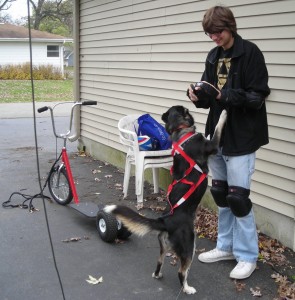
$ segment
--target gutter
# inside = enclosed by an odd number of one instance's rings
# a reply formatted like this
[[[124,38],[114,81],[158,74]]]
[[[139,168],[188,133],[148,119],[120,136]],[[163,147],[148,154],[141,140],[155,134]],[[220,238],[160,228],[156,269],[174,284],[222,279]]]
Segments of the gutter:
[[[56,43],[60,43],[73,42],[73,39],[66,38],[64,39],[56,39],[38,38],[32,38],[32,42],[47,42],[47,43],[51,42]],[[29,38],[0,38],[0,42],[28,42],[29,40]]]

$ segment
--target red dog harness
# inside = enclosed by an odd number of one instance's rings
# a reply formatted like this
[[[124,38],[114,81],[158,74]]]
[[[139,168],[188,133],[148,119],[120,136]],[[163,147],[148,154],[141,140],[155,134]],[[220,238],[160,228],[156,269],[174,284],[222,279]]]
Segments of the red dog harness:
[[[173,143],[172,156],[179,154],[189,163],[189,167],[185,172],[184,176],[179,180],[175,180],[169,185],[167,193],[167,199],[171,208],[170,213],[171,214],[173,214],[174,209],[178,207],[190,197],[191,195],[204,180],[207,176],[193,159],[188,156],[183,150],[182,144],[183,144],[196,134],[191,132],[189,133],[188,133],[184,136],[177,142]],[[180,198],[174,206],[172,206],[170,201],[169,200],[169,196],[172,189],[178,182],[190,185],[190,187],[183,197]],[[195,169],[201,173],[201,175],[199,179],[196,183],[191,181],[188,181],[186,178],[191,172],[194,168]],[[173,166],[170,171],[171,175],[173,174]]]

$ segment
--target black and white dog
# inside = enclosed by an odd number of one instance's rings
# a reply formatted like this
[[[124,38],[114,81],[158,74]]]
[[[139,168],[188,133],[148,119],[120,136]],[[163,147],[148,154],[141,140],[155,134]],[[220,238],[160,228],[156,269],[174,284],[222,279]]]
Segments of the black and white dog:
[[[178,271],[179,280],[184,292],[188,294],[193,294],[197,291],[187,283],[188,274],[195,252],[195,243],[194,222],[196,210],[207,188],[207,177],[208,169],[207,162],[209,155],[216,153],[220,140],[223,127],[226,121],[227,115],[225,109],[221,114],[219,121],[215,129],[214,135],[211,140],[207,140],[201,133],[195,133],[194,119],[187,109],[182,106],[173,106],[167,112],[162,115],[166,130],[170,134],[173,144],[172,154],[174,155],[174,160],[172,170],[173,181],[168,190],[168,199],[170,206],[169,211],[162,216],[156,219],[151,219],[140,215],[128,207],[123,206],[111,205],[104,208],[105,212],[112,213],[133,233],[142,236],[151,231],[154,230],[159,232],[158,238],[160,243],[160,256],[159,256],[156,269],[152,276],[158,279],[162,277],[162,268],[165,256],[168,250],[174,252],[180,260],[180,267]]]

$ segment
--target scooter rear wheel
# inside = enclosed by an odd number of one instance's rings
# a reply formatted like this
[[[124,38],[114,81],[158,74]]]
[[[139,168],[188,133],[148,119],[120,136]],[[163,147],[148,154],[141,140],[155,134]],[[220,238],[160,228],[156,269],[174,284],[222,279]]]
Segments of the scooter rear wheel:
[[[104,211],[100,211],[97,213],[96,222],[96,226],[99,234],[102,240],[109,243],[114,242],[117,237],[118,231],[118,226],[117,219],[111,214],[105,213]]]

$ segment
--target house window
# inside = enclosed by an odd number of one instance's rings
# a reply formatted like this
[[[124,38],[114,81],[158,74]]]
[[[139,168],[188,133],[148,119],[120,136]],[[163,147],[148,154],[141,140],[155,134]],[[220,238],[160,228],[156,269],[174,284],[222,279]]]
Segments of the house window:
[[[55,45],[48,45],[47,48],[47,57],[59,57],[59,46]]]

